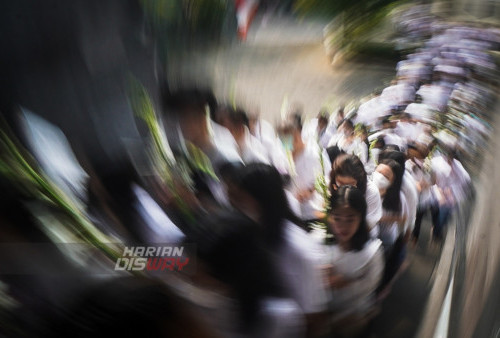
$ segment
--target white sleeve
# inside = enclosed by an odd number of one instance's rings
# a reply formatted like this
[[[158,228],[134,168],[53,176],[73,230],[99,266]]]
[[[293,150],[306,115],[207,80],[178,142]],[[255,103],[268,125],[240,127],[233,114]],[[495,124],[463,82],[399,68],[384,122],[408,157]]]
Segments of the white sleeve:
[[[353,282],[352,287],[356,289],[356,293],[358,297],[358,301],[359,303],[369,307],[372,305],[370,301],[379,285],[383,275],[384,269],[384,259],[382,246],[381,245],[370,261],[363,269],[361,278]]]
[[[377,251],[366,265],[361,272],[361,277],[353,283],[353,288],[356,288],[358,297],[361,298],[367,299],[374,294],[382,279],[382,276],[384,272],[384,252],[381,245],[380,245]]]
[[[363,142],[359,142],[358,148],[359,150],[359,154],[358,156],[364,165],[366,165],[368,161],[367,155],[368,151],[368,149],[367,145]]]
[[[403,178],[404,186],[404,192],[408,208],[408,214],[407,219],[405,223],[405,229],[413,230],[414,225],[416,217],[417,210],[418,204],[418,191],[416,187],[416,183],[415,181],[409,172],[405,171]]]
[[[305,314],[316,313],[324,311],[326,306],[326,291],[321,276],[321,272],[319,268],[320,260],[318,254],[320,250],[312,238],[309,237],[306,232],[294,225],[289,224],[286,229],[287,247],[280,259],[282,276],[291,294],[291,298],[295,300]]]
[[[136,197],[135,208],[143,220],[145,225],[141,230],[142,234],[148,243],[179,243],[183,241],[185,237],[184,233],[176,226],[160,207],[151,197],[146,191],[136,184],[132,184],[132,189]]]
[[[409,205],[405,195],[401,190],[400,194],[401,200],[401,215],[407,220],[402,224],[398,224],[399,232],[400,236],[402,234],[404,235],[408,228],[408,220],[410,217]]]
[[[267,298],[262,301],[261,314],[261,320],[258,321],[255,337],[276,337],[296,338],[305,337],[306,325],[305,319],[300,308],[293,300],[284,298]]]
[[[382,202],[379,191],[375,185],[371,181],[367,181],[367,189],[365,195],[366,200],[367,204],[367,210],[366,221],[369,229],[373,229],[379,221],[382,216]]]

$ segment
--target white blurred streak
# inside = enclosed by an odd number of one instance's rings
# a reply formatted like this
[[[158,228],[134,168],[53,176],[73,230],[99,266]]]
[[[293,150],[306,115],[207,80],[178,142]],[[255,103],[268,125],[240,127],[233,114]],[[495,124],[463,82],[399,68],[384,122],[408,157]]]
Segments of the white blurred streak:
[[[80,165],[74,154],[66,137],[60,129],[34,113],[24,108],[21,108],[22,114],[21,119],[24,133],[29,145],[30,150],[47,176],[77,204],[80,210],[84,210],[84,206],[88,199],[87,192],[87,183],[89,176]]]

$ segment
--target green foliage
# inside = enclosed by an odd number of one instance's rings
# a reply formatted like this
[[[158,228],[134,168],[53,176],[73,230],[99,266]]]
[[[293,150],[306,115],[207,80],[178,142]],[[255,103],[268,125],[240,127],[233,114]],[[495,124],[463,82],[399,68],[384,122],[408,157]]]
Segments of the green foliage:
[[[141,0],[141,4],[146,15],[150,20],[154,27],[159,28],[170,27],[177,31],[184,30],[195,33],[220,32],[222,27],[228,6],[228,0]]]
[[[107,256],[112,259],[117,258],[120,250],[116,246],[112,244],[112,240],[105,235],[90,221],[82,207],[67,195],[55,184],[49,179],[41,169],[37,167],[28,152],[22,148],[14,136],[9,133],[5,125],[0,131],[0,172],[5,177],[21,192],[24,197],[38,200],[60,211],[64,216],[66,221],[61,224],[61,231],[72,234],[74,238],[88,243],[98,248]],[[44,225],[48,231],[54,231],[50,224]]]
[[[318,224],[321,229],[326,229],[326,215],[328,214],[330,208],[329,199],[329,191],[327,181],[325,175],[325,166],[323,154],[323,149],[318,143],[318,147],[321,169],[321,173],[317,177],[315,183],[315,188],[321,195],[323,199],[324,204],[324,208],[323,212],[325,216],[325,218],[322,222]]]
[[[342,0],[338,1],[318,0],[296,0],[295,7],[298,13],[305,16],[320,16],[333,20],[327,32],[329,45],[327,49],[344,54],[350,55],[360,49],[372,36],[376,32],[376,28],[380,25],[394,8],[406,2],[406,0],[379,0],[357,1]]]
[[[175,204],[188,220],[194,220],[194,216],[192,211],[184,199],[187,192],[193,192],[194,186],[191,176],[193,170],[201,172],[215,180],[218,180],[214,170],[209,159],[203,151],[191,143],[187,143],[184,154],[174,157],[173,153],[168,143],[165,133],[166,126],[162,125],[160,117],[156,113],[152,102],[148,93],[142,84],[132,77],[130,79],[130,102],[135,115],[143,120],[148,128],[152,141],[152,145],[149,150],[149,155],[154,168],[162,182],[173,197]]]

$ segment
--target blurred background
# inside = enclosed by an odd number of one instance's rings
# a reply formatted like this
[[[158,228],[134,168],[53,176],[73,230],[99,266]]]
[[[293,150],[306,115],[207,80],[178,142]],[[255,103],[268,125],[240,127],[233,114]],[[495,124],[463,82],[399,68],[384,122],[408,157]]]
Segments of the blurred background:
[[[299,111],[307,121],[324,109],[333,115],[343,106],[346,113],[360,111],[362,105],[403,80],[416,86],[442,80],[459,84],[444,99],[445,110],[436,106],[430,125],[450,132],[461,142],[460,159],[471,176],[475,190],[455,217],[445,243],[437,249],[427,247],[428,233],[410,255],[410,262],[385,301],[369,333],[374,337],[498,337],[500,333],[500,292],[494,287],[500,282],[499,219],[497,204],[498,164],[498,67],[500,39],[500,0],[417,1],[403,0],[330,1],[326,0],[53,0],[15,0],[0,3],[0,109],[2,117],[1,225],[2,263],[38,265],[29,255],[25,257],[7,243],[74,243],[74,235],[98,249],[94,260],[107,267],[116,250],[99,237],[104,234],[114,243],[124,243],[132,231],[128,224],[129,176],[133,172],[146,182],[156,175],[146,148],[154,128],[137,111],[150,109],[163,117],[165,138],[175,154],[184,147],[175,114],[166,114],[162,94],[184,88],[209,88],[218,102],[239,106],[276,126],[292,111]],[[96,282],[84,272],[71,272],[69,276],[4,272],[0,275],[4,304],[0,304],[0,325],[7,336],[38,336],[38,328],[47,328],[79,290]],[[43,264],[74,270],[74,252],[49,249]],[[421,91],[419,101],[430,104],[441,99]],[[176,222],[177,212],[167,213]],[[167,185],[182,180],[174,177]],[[169,280],[171,288],[180,283]]]

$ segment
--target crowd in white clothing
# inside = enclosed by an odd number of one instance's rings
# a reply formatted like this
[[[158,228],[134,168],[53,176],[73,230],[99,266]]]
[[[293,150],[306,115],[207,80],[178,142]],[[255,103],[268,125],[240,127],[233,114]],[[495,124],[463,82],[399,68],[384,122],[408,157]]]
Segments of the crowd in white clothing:
[[[165,133],[179,134],[179,144],[172,153],[182,153],[189,168],[189,185],[179,181],[165,187],[160,179],[136,180],[130,185],[130,210],[135,211],[142,226],[133,229],[134,239],[150,244],[155,242],[196,243],[200,267],[197,276],[183,277],[178,282],[214,292],[219,300],[208,305],[189,292],[180,295],[200,308],[208,320],[214,319],[211,328],[223,337],[289,337],[320,336],[332,332],[341,337],[355,337],[361,335],[376,314],[382,298],[386,296],[405,259],[409,243],[418,241],[422,219],[429,210],[432,217],[433,241],[439,243],[445,238],[446,226],[453,212],[468,196],[471,186],[471,177],[464,165],[472,162],[488,136],[487,112],[493,104],[496,67],[488,51],[498,50],[500,39],[498,30],[444,24],[423,47],[398,64],[396,77],[391,85],[363,101],[356,109],[346,111],[341,107],[334,111],[323,110],[317,117],[305,122],[302,112],[293,111],[276,127],[257,115],[228,105],[206,108],[213,99],[206,91],[190,90],[166,93],[162,101],[165,114],[178,125]],[[66,177],[67,169],[53,166],[53,171],[46,170],[55,180],[63,180],[67,189],[87,193]],[[36,154],[37,136],[35,131],[31,139]],[[82,169],[74,177],[86,177]],[[51,154],[38,153],[36,157],[44,158]],[[227,308],[237,310],[224,316]],[[131,239],[117,235],[123,241]]]

